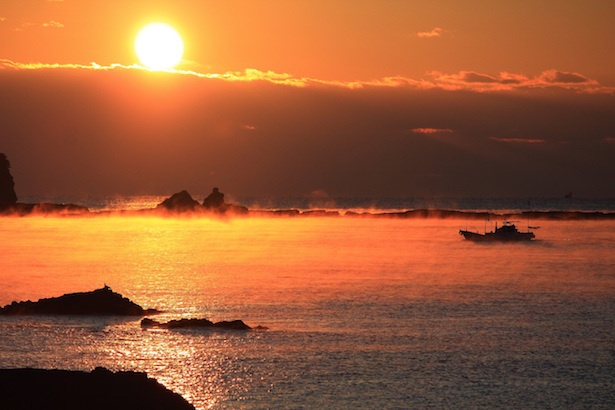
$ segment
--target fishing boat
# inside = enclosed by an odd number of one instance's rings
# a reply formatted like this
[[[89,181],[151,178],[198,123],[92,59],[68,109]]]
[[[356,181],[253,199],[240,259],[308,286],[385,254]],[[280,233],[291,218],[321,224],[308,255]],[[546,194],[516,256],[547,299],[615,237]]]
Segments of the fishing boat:
[[[498,227],[496,221],[495,231],[487,232],[483,234],[466,230],[460,230],[459,234],[463,236],[466,240],[477,241],[489,241],[504,242],[525,241],[529,241],[535,238],[534,232],[528,231],[524,232],[520,232],[514,224],[513,222],[505,221],[501,227]]]

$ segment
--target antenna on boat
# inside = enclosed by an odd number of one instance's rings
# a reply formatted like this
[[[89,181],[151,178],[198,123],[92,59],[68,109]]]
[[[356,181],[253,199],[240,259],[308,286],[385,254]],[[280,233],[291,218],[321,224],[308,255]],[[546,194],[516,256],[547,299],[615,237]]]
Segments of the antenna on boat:
[[[530,223],[530,218],[532,210],[531,207],[531,203],[529,199],[528,198],[527,204],[528,202],[528,214],[527,223],[528,233],[530,229],[538,229],[541,227],[537,226],[531,226]]]

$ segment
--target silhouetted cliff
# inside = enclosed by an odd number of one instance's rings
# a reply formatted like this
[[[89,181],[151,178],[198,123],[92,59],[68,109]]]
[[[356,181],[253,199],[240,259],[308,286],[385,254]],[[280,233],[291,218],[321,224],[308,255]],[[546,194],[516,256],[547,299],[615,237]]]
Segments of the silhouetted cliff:
[[[13,205],[17,203],[17,197],[14,188],[14,181],[12,176],[10,172],[10,163],[4,153],[0,153],[0,208],[4,208]]]

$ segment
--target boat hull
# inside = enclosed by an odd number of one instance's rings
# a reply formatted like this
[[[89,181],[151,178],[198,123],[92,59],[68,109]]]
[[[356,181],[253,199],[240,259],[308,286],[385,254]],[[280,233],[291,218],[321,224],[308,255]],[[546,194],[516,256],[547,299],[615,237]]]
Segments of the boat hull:
[[[535,238],[534,232],[520,232],[508,233],[490,232],[483,234],[478,233],[464,230],[460,230],[459,233],[467,240],[479,242],[508,242],[529,241]]]

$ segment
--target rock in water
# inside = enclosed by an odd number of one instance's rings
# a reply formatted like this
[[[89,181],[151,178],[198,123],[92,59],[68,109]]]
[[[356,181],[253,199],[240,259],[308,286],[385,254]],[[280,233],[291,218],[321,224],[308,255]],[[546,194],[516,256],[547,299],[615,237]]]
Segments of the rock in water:
[[[210,210],[223,212],[226,205],[224,201],[224,194],[216,187],[214,187],[211,193],[204,199],[203,203],[203,207]]]
[[[107,286],[90,292],[85,292],[66,294],[60,297],[41,299],[36,302],[29,301],[23,302],[15,302],[0,309],[0,315],[78,315],[101,316],[111,315],[128,316],[142,316],[159,313],[156,309],[145,309],[119,294],[112,291],[110,287]]]
[[[12,176],[10,172],[10,163],[4,153],[0,153],[0,208],[11,206],[17,203],[17,197],[14,188],[14,181]]]
[[[157,209],[163,209],[168,211],[177,212],[181,212],[194,211],[200,208],[200,204],[195,200],[191,196],[186,190],[173,194],[172,196],[166,199],[161,203],[157,207]]]
[[[253,329],[240,320],[213,322],[205,318],[199,319],[194,318],[190,319],[171,320],[170,322],[163,323],[147,318],[141,321],[141,327],[147,328],[150,327],[155,327],[171,329],[190,328],[213,328],[222,329],[245,330]]]
[[[29,409],[61,409],[65,410],[82,409],[111,409],[115,410],[154,409],[187,410],[195,408],[181,396],[167,389],[152,378],[148,378],[146,374],[128,371],[114,373],[99,366],[91,372],[60,370],[29,369],[0,369],[0,386],[1,408],[14,410]]]

